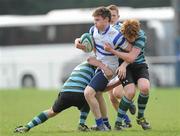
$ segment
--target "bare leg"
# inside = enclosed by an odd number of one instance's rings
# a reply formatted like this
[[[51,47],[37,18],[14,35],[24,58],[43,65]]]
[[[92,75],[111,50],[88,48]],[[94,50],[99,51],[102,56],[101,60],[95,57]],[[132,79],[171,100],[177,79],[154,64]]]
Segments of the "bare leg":
[[[99,104],[100,109],[102,118],[107,118],[107,110],[106,103],[104,99],[103,94],[102,92],[97,92],[96,97]]]
[[[95,118],[96,119],[97,119],[101,118],[101,114],[98,101],[97,100],[95,96],[96,94],[95,90],[91,87],[89,86],[87,86],[84,92],[84,93],[86,100],[88,103],[93,114]]]
[[[119,106],[119,102],[117,98],[113,95],[113,90],[109,90],[111,91],[108,91],[109,95],[109,99],[110,99],[112,105],[117,112]]]

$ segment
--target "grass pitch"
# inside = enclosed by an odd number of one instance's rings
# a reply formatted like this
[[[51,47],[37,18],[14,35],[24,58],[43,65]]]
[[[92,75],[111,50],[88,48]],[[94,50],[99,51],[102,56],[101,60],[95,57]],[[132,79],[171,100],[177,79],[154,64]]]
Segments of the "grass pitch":
[[[61,113],[55,117],[40,125],[34,128],[27,133],[23,134],[17,134],[13,133],[14,128],[19,125],[23,125],[30,121],[31,119],[42,111],[52,106],[57,96],[58,92],[56,91],[30,90],[25,90],[21,89],[17,90],[0,90],[0,136],[17,136],[21,135],[34,136],[180,136],[180,88],[173,89],[169,88],[165,89],[151,89],[151,92],[149,101],[145,115],[148,120],[151,124],[152,130],[148,131],[144,131],[141,127],[136,124],[135,117],[137,116],[130,116],[132,120],[133,127],[120,132],[113,130],[109,132],[81,132],[77,131],[77,127],[79,116],[79,111],[73,107]],[[114,122],[116,118],[116,113],[112,107],[108,99],[107,94],[105,94],[106,100],[108,107],[108,111],[109,117],[112,127],[114,126]],[[95,123],[93,118],[92,113],[88,116],[87,125],[91,126]],[[135,103],[137,103],[137,98],[135,98]]]

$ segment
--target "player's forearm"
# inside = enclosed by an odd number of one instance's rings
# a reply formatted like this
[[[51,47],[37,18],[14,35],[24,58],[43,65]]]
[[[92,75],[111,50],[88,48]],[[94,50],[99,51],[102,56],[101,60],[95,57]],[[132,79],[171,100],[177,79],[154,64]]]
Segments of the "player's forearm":
[[[94,57],[90,57],[87,59],[88,63],[92,65],[100,68],[100,69],[104,69],[105,66],[106,68],[106,65],[99,60],[98,60]]]
[[[98,67],[103,70],[104,68],[105,66],[106,68],[106,65],[100,61],[99,63],[98,61]]]
[[[127,67],[130,63],[125,61],[120,65],[124,65],[124,67]]]
[[[104,64],[100,61],[98,60],[94,57],[89,57],[87,60],[89,64],[90,64],[96,67],[101,67],[99,68],[103,67]]]
[[[94,57],[89,57],[87,60],[89,64],[90,64],[99,68],[103,70],[107,78],[107,79],[111,79],[113,75],[113,71],[106,65],[102,63],[102,62],[98,60]]]
[[[122,83],[118,80],[114,82],[109,84],[108,85],[105,90],[107,91],[111,90],[117,86],[121,84]]]
[[[133,63],[134,62],[134,58],[130,56],[132,55],[128,54],[130,53],[120,52],[116,50],[112,50],[111,53],[112,53],[118,57],[122,59],[128,63]]]
[[[98,63],[98,67],[104,71],[105,75],[107,78],[107,79],[111,79],[113,75],[113,71],[106,65],[100,61]]]

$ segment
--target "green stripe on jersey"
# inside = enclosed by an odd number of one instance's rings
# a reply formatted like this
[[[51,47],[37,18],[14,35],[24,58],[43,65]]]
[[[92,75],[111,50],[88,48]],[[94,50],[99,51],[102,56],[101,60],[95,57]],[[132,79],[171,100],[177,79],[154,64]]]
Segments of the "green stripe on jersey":
[[[80,77],[84,79],[89,82],[92,81],[90,79],[81,74],[72,74],[71,77]]]
[[[87,63],[89,62],[86,61],[82,63],[77,66],[77,67],[86,66],[90,68],[95,69],[95,67]]]
[[[67,89],[76,90],[84,90],[85,88],[84,87],[76,86],[63,86],[63,89]]]
[[[68,79],[67,82],[70,82],[79,83],[85,86],[87,86],[87,83],[84,82],[79,80]]]
[[[138,37],[133,44],[135,44],[133,45],[141,50],[141,51],[137,58],[136,57],[135,63],[144,63],[145,62],[145,58],[144,51],[147,37],[146,36],[144,31],[142,30],[140,30],[138,36]]]
[[[136,63],[140,63],[145,62],[145,58],[143,57],[145,57],[142,51],[138,57],[137,57],[135,61]]]
[[[135,41],[135,45],[134,46],[139,48],[142,49],[145,47],[146,40],[145,37],[141,37],[136,40],[138,41]]]
[[[79,70],[74,70],[73,72],[77,73],[80,72],[84,73],[88,75],[92,78],[94,74],[94,73],[91,72],[87,70],[83,69]]]

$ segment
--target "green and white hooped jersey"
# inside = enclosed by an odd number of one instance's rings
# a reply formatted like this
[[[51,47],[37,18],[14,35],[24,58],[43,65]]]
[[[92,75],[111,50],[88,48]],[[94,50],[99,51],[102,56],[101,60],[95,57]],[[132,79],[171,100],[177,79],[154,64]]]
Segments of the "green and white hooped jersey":
[[[75,67],[70,76],[64,84],[61,92],[77,92],[84,93],[84,90],[88,84],[89,84],[95,73],[96,68],[93,66],[87,63],[89,62],[86,61],[82,63]]]
[[[134,64],[135,63],[139,63],[137,64],[145,63],[145,57],[144,52],[147,38],[144,31],[142,30],[140,30],[138,36],[138,38],[134,41],[136,42],[132,43],[134,47],[138,48],[142,51],[140,53],[135,60]]]

